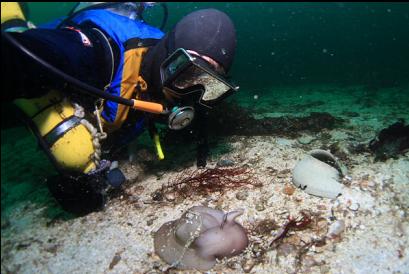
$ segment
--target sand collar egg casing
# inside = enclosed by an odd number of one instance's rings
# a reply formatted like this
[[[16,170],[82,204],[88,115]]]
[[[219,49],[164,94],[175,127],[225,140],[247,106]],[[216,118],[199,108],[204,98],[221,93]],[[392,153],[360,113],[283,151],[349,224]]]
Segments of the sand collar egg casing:
[[[342,194],[343,185],[339,183],[342,175],[341,166],[332,154],[324,150],[317,149],[309,152],[302,160],[298,162],[293,170],[293,183],[298,187],[310,194],[321,197],[330,198],[335,198]]]
[[[202,271],[210,270],[216,264],[216,258],[230,257],[240,253],[248,246],[248,237],[243,227],[234,220],[243,213],[243,210],[236,210],[225,214],[221,211],[206,207],[196,206],[191,208],[179,219],[165,223],[160,228],[155,234],[154,239],[155,252],[165,261],[171,265],[179,269],[196,269]]]

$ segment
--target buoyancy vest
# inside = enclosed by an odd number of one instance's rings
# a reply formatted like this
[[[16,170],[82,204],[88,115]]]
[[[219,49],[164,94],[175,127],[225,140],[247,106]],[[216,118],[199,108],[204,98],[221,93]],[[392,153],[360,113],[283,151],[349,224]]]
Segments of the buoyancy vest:
[[[98,133],[95,127],[85,120],[74,104],[59,91],[53,90],[41,97],[29,99],[18,99],[14,101],[27,117],[30,127],[35,133],[45,151],[59,171],[89,173],[99,168],[100,145],[94,134]],[[108,41],[109,45],[113,44],[119,53],[116,61],[117,65],[111,80],[106,87],[106,91],[125,98],[140,98],[147,89],[147,85],[140,75],[140,69],[144,53],[164,35],[161,31],[142,22],[129,19],[105,10],[92,10],[79,13],[73,19],[73,25],[84,26],[85,30],[87,22],[104,34]],[[107,130],[119,128],[125,120],[130,108],[106,100],[102,112],[104,125]],[[19,11],[19,5],[11,1],[10,8],[10,16],[3,18],[7,13],[3,13],[4,2],[2,4],[2,22],[6,23],[15,18],[12,16],[20,16],[24,20]],[[62,21],[58,20],[40,28],[56,28]]]
[[[107,10],[88,10],[80,13],[70,20],[81,26],[81,25],[89,23],[95,26],[107,36],[110,41],[114,43],[119,53],[116,62],[118,64],[116,68],[111,81],[106,87],[106,91],[114,95],[129,99],[139,99],[143,93],[147,91],[147,84],[144,79],[140,76],[140,71],[143,57],[148,48],[156,44],[158,40],[162,38],[165,33],[158,29],[138,20],[134,20],[114,13]],[[105,126],[108,131],[119,129],[126,119],[129,111],[129,107],[110,101],[105,101],[103,107],[101,114]]]

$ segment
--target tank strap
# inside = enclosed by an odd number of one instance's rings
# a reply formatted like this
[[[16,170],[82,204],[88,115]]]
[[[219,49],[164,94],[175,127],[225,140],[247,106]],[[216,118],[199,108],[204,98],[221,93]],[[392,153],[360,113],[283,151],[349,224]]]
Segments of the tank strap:
[[[81,120],[79,117],[73,115],[63,121],[55,127],[43,137],[49,146],[50,147],[60,138],[66,133],[73,128],[80,124]]]

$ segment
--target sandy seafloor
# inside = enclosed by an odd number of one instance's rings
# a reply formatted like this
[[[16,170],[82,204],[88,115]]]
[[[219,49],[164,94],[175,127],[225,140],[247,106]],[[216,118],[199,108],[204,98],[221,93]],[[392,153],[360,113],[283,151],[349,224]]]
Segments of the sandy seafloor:
[[[263,252],[260,247],[268,243],[276,235],[278,227],[265,235],[254,233],[249,236],[250,245],[241,255],[220,262],[208,273],[409,273],[409,163],[408,154],[382,162],[374,162],[374,156],[367,152],[357,154],[349,153],[348,147],[361,143],[366,144],[382,129],[402,118],[409,122],[409,88],[389,88],[370,92],[361,86],[345,87],[326,85],[278,88],[267,90],[242,91],[248,94],[237,98],[240,104],[253,109],[257,118],[288,115],[299,116],[325,111],[346,120],[344,126],[314,134],[304,133],[298,138],[293,139],[275,136],[229,137],[222,140],[230,149],[212,155],[207,166],[212,169],[220,159],[230,159],[238,166],[247,165],[263,184],[261,188],[243,188],[226,190],[223,195],[215,193],[207,197],[193,196],[177,203],[152,201],[151,194],[186,169],[195,169],[195,161],[191,161],[180,168],[160,172],[143,163],[143,158],[154,150],[129,150],[130,158],[120,162],[128,180],[124,194],[110,199],[104,211],[75,218],[63,215],[48,193],[43,181],[51,166],[35,145],[32,137],[25,137],[16,128],[2,131],[1,164],[2,204],[1,227],[1,273],[159,273],[168,267],[153,251],[153,234],[165,222],[179,218],[184,211],[195,205],[205,205],[228,211],[244,207],[244,214],[237,219],[248,231],[262,220],[274,220],[277,226],[282,226],[289,216],[299,217],[302,209],[314,215],[318,223],[304,230],[291,232],[279,247]],[[334,143],[348,156],[343,161],[348,170],[344,195],[335,200],[312,196],[297,188],[291,195],[292,176],[291,172],[297,161],[310,149],[325,148]],[[327,238],[324,245],[312,245],[300,252],[304,244],[325,236],[334,219],[345,221],[345,229],[340,236],[333,239]]]

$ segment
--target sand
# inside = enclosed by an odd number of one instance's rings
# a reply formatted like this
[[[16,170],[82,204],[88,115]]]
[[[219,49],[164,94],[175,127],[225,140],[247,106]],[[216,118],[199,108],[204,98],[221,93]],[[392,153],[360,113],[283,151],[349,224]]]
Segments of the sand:
[[[408,120],[409,91],[408,87],[372,90],[359,86],[314,85],[249,91],[236,99],[240,104],[254,110],[254,117],[302,116],[312,112],[328,112],[347,121],[345,126],[316,134],[304,133],[298,138],[287,138],[274,136],[226,137],[211,149],[214,153],[208,162],[208,168],[214,168],[219,161],[229,159],[236,166],[246,166],[263,185],[261,188],[247,187],[226,190],[224,194],[214,193],[205,197],[193,195],[189,198],[175,202],[152,200],[152,194],[181,172],[195,169],[194,153],[178,168],[165,169],[145,159],[153,156],[153,151],[143,147],[134,146],[120,163],[128,180],[124,193],[110,198],[104,211],[91,213],[83,217],[74,217],[63,213],[49,195],[43,181],[52,168],[36,147],[32,137],[22,135],[15,139],[9,137],[18,132],[2,131],[2,180],[1,273],[161,273],[169,266],[153,253],[153,235],[163,223],[179,218],[190,206],[203,205],[229,211],[242,207],[245,213],[237,219],[249,232],[250,245],[241,255],[220,261],[209,273],[409,273],[409,160],[408,153],[384,162],[375,162],[371,153],[352,154],[348,149],[351,144],[367,143],[383,128],[401,118]],[[345,190],[342,196],[333,200],[309,195],[300,189],[293,188],[291,172],[296,163],[311,149],[326,148],[334,144],[347,156],[341,160],[346,167]],[[292,231],[276,247],[266,248],[290,217],[299,218],[303,210],[313,216],[314,224],[304,230]],[[326,237],[329,227],[339,221],[345,222],[345,229],[336,237]],[[254,229],[263,220],[275,221],[275,228],[263,233]],[[319,244],[319,240],[325,240],[325,244]]]

